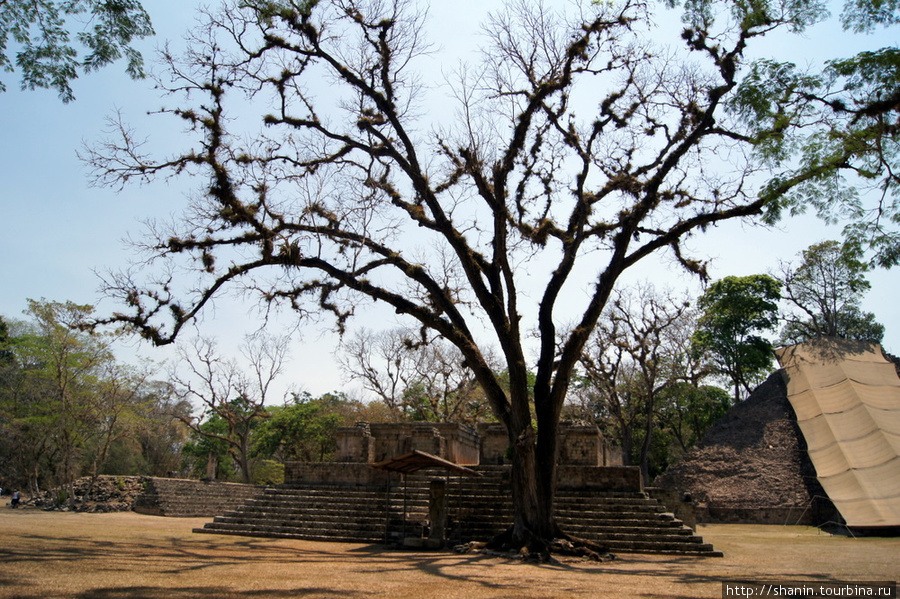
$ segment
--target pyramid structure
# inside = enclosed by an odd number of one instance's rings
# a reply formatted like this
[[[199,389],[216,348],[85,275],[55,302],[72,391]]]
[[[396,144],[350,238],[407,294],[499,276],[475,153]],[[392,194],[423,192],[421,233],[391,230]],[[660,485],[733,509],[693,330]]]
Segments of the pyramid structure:
[[[833,508],[816,477],[815,469],[809,459],[804,439],[797,426],[795,414],[788,400],[784,378],[780,371],[773,374],[752,393],[749,398],[733,406],[726,415],[710,428],[700,442],[655,481],[655,486],[691,496],[698,522],[711,522],[813,525],[836,518]]]
[[[655,481],[657,486],[690,494],[696,505],[698,521],[820,525],[835,521],[862,532],[900,531],[900,370],[897,359],[883,353],[878,344],[832,339],[818,339],[776,351],[781,368],[717,422],[697,445]]]

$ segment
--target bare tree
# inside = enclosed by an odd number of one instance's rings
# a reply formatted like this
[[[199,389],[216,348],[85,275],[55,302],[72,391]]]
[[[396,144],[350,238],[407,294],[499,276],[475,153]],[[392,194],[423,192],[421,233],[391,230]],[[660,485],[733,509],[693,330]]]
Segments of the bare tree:
[[[353,380],[361,384],[365,390],[373,394],[392,411],[402,412],[402,392],[408,384],[410,367],[407,363],[413,359],[410,347],[413,342],[407,337],[405,330],[396,330],[377,333],[363,328],[344,341],[338,361],[344,373]]]
[[[512,1],[486,24],[484,63],[453,86],[459,111],[436,109],[423,104],[429,93],[425,17],[412,0],[334,0],[278,2],[248,0],[208,16],[206,27],[194,29],[193,46],[181,60],[167,53],[168,78],[159,82],[178,106],[164,111],[183,121],[197,138],[192,147],[160,161],[146,155],[127,126],[115,124],[121,135],[93,149],[88,156],[101,182],[116,184],[175,173],[206,181],[183,219],[170,228],[158,228],[146,245],[151,258],[174,265],[147,279],[147,268],[108,278],[108,292],[124,301],[128,310],[108,320],[128,323],[154,343],[167,343],[220,293],[237,286],[257,291],[264,302],[288,305],[301,317],[332,314],[340,331],[364,298],[383,303],[456,346],[482,388],[496,418],[505,425],[512,450],[512,482],[515,517],[504,543],[543,553],[549,540],[562,534],[553,515],[559,418],[578,360],[620,276],[647,257],[665,252],[674,263],[703,276],[705,265],[685,254],[683,239],[725,220],[757,216],[805,180],[847,166],[850,158],[768,181],[769,157],[753,153],[758,142],[785,125],[776,118],[765,132],[728,109],[739,85],[745,49],[776,29],[801,29],[824,14],[815,1],[686,2],[686,28],[666,45],[645,1],[575,2],[568,13],[542,2]],[[251,133],[249,119],[231,116],[261,108],[260,131]],[[486,347],[497,348],[505,368],[498,374],[487,357]]]
[[[580,360],[586,384],[580,391],[597,406],[598,416],[612,421],[611,429],[617,433],[622,449],[624,464],[631,464],[636,427],[642,427],[642,440],[639,455],[639,463],[645,482],[649,483],[649,453],[663,391],[678,382],[696,380],[698,369],[688,343],[692,332],[689,302],[656,292],[651,285],[642,285],[633,290],[616,293],[587,344]]]
[[[473,373],[465,366],[463,356],[456,347],[438,338],[430,339],[411,329],[397,329],[377,333],[364,329],[359,331],[343,344],[343,352],[339,358],[342,369],[352,380],[360,382],[364,388],[378,397],[387,407],[411,419],[444,422],[476,422],[489,411],[485,398]]]
[[[195,434],[224,442],[241,472],[244,482],[251,482],[250,459],[250,444],[252,424],[264,417],[271,386],[280,374],[286,357],[289,337],[276,337],[258,333],[248,337],[240,348],[249,370],[249,374],[236,359],[221,357],[214,341],[197,338],[190,347],[182,345],[177,349],[181,362],[173,367],[171,379],[183,399],[199,402],[203,410],[199,417],[183,413],[178,416]],[[225,425],[223,432],[202,425],[211,418],[219,418]]]

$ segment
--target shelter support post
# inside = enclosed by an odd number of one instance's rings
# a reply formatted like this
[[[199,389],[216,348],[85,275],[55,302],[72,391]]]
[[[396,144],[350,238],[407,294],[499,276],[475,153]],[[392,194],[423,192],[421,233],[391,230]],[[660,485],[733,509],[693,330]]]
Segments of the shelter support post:
[[[446,534],[447,512],[446,480],[434,480],[430,481],[429,512],[430,530],[429,539],[442,542],[444,541]]]

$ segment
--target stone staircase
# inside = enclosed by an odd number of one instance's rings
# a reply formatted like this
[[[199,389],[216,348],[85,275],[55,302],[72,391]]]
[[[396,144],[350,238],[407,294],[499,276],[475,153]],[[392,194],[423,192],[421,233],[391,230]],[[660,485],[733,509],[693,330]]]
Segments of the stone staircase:
[[[148,477],[143,480],[143,492],[135,498],[133,510],[139,513],[172,517],[202,517],[211,516],[235,509],[262,493],[263,488],[252,485],[214,481],[205,481]]]
[[[240,507],[226,512],[193,532],[204,533],[367,543],[389,543],[426,534],[428,514],[428,483],[435,478],[447,480],[448,538],[451,543],[489,539],[503,531],[512,520],[512,506],[508,483],[508,468],[481,466],[472,468],[482,473],[482,478],[455,477],[436,472],[406,476],[405,485],[396,480],[387,488],[310,484],[269,488]],[[557,494],[556,511],[561,527],[570,534],[602,544],[615,553],[660,553],[705,556],[722,556],[714,548],[643,492],[608,492],[561,488]]]

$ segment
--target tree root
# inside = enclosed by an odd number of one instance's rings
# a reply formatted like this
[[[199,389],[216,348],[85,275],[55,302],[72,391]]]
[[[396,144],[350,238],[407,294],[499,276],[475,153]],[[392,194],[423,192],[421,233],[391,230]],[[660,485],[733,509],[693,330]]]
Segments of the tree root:
[[[532,534],[528,534],[526,540],[514,541],[511,528],[488,542],[471,542],[456,546],[455,550],[460,553],[471,553],[519,559],[540,563],[546,563],[556,561],[553,556],[577,557],[582,560],[600,562],[615,560],[615,555],[609,552],[607,548],[597,543],[557,531],[558,535],[550,540],[541,539]]]

